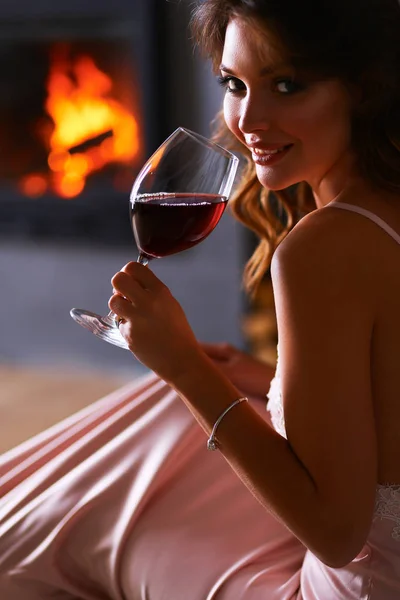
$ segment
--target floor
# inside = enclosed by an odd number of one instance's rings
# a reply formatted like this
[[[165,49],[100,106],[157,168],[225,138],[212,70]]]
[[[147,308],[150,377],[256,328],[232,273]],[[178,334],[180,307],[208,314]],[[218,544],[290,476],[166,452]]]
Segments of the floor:
[[[80,372],[76,370],[66,370],[43,368],[26,368],[2,365],[0,369],[0,409],[1,421],[0,454],[62,419],[68,416],[127,382],[127,376],[120,376],[103,375],[98,372]]]

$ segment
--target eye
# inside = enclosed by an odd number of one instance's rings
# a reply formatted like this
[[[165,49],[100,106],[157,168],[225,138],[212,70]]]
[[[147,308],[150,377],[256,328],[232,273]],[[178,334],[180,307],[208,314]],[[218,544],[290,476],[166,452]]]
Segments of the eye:
[[[293,94],[303,89],[303,86],[292,79],[287,78],[285,79],[279,79],[274,81],[274,87],[277,92],[282,94],[287,95]]]
[[[236,93],[242,91],[246,89],[244,83],[240,80],[232,76],[223,76],[221,75],[217,77],[218,84],[225,88],[227,92],[232,93]]]

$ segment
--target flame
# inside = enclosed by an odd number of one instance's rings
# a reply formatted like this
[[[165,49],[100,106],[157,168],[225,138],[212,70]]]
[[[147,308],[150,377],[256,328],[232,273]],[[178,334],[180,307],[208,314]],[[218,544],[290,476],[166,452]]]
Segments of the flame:
[[[40,174],[31,174],[22,178],[19,184],[20,185],[20,189],[23,194],[32,198],[36,198],[42,196],[46,191],[48,186],[46,178]]]
[[[52,55],[47,87],[48,94],[45,106],[46,110],[54,122],[54,128],[47,142],[49,146],[48,165],[51,171],[51,185],[56,193],[65,198],[72,198],[81,193],[85,186],[87,176],[91,173],[99,170],[109,163],[116,162],[129,164],[139,151],[139,142],[138,125],[134,116],[120,103],[110,96],[113,85],[112,80],[98,68],[90,56],[81,55],[73,61],[59,52]]]

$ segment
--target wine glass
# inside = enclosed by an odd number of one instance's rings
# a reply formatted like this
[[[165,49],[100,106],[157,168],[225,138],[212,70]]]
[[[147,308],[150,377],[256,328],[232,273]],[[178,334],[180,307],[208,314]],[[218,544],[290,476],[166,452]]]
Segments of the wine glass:
[[[139,251],[138,262],[146,266],[150,260],[177,253],[192,247],[204,240],[213,230],[218,223],[226,207],[233,183],[239,161],[232,153],[202,136],[187,129],[180,127],[170,135],[147,161],[134,182],[130,198],[130,216],[134,237]],[[89,311],[74,308],[69,312],[74,320],[100,338],[121,348],[128,349],[128,345],[118,329],[117,317],[112,311],[103,317]]]

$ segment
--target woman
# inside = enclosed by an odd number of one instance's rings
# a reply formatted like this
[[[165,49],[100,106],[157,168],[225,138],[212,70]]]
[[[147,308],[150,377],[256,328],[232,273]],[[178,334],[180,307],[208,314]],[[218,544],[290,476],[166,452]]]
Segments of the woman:
[[[400,421],[398,356],[400,343],[399,282],[400,240],[400,9],[397,0],[306,2],[263,0],[205,0],[195,13],[193,26],[199,43],[212,58],[226,92],[223,106],[226,126],[250,161],[235,202],[236,215],[259,234],[262,240],[246,271],[247,288],[254,291],[273,255],[271,268],[279,332],[279,364],[268,394],[272,425],[260,400],[273,375],[236,351],[199,345],[177,301],[150,269],[130,262],[111,280],[115,291],[108,305],[120,317],[120,328],[135,356],[155,373],[98,403],[6,455],[0,536],[1,596],[7,600],[36,600],[40,598],[219,600],[359,599],[392,600],[400,596]],[[297,213],[311,211],[293,227]],[[279,206],[268,195],[274,190]],[[280,207],[287,218],[276,218]],[[222,129],[220,139],[229,141]]]

